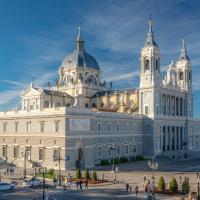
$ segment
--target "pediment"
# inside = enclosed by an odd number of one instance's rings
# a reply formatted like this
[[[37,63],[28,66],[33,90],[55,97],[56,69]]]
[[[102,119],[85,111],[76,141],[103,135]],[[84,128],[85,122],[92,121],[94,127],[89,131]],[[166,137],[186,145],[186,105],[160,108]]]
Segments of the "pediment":
[[[30,87],[22,93],[22,96],[25,97],[34,96],[38,96],[42,94],[42,92],[37,88]]]

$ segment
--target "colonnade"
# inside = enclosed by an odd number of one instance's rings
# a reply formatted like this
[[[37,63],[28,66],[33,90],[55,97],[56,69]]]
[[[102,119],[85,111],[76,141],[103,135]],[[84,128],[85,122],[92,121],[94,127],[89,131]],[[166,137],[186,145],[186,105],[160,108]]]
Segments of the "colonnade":
[[[162,106],[161,111],[162,115],[181,116],[187,116],[187,99],[185,98],[173,96],[165,94],[162,94]]]
[[[162,129],[162,138],[161,143],[162,147],[162,151],[172,151],[183,150],[185,145],[185,131],[186,131],[185,127],[179,126],[163,126]]]

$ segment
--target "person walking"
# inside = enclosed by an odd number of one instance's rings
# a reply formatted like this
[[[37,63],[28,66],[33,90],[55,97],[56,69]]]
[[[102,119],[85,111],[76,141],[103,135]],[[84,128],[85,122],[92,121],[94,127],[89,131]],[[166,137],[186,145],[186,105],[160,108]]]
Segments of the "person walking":
[[[86,180],[85,183],[85,190],[88,190],[88,180]]]
[[[129,185],[130,184],[126,183],[126,192],[130,191],[129,190]]]
[[[81,179],[79,183],[80,185],[80,189],[82,192],[82,181]]]
[[[54,189],[56,189],[57,183],[57,179],[55,177],[53,180]]]
[[[79,181],[77,179],[76,183],[77,191],[79,188]]]
[[[136,185],[134,189],[134,191],[137,198],[138,192],[138,186]]]
[[[130,194],[132,191],[132,186],[130,184],[129,189]]]

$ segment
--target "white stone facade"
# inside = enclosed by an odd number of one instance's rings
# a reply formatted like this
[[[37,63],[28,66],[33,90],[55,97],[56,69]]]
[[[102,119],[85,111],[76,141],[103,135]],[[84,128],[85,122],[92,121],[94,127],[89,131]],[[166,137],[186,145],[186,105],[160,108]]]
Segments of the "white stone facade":
[[[113,90],[112,85],[101,81],[101,73],[98,64],[94,58],[85,51],[84,45],[84,41],[79,31],[78,37],[76,41],[77,46],[73,53],[66,57],[62,63],[59,72],[59,79],[54,87],[49,83],[47,88],[38,88],[31,84],[21,95],[22,101],[21,108],[6,112],[0,113],[0,157],[17,165],[22,165],[24,151],[28,152],[28,167],[32,167],[38,165],[42,165],[48,168],[53,168],[58,169],[59,165],[57,157],[60,158],[61,169],[65,170],[80,167],[82,168],[94,166],[104,159],[111,160],[113,156],[130,158],[136,155],[144,155],[145,157],[160,156],[166,156],[178,160],[185,159],[196,154],[200,151],[200,120],[193,119],[192,69],[190,60],[187,54],[184,40],[178,61],[169,65],[165,78],[163,79],[161,75],[161,64],[160,51],[159,47],[155,41],[150,19],[145,46],[141,49],[141,63],[140,86],[135,89]],[[111,151],[111,147],[115,146],[115,151]]]

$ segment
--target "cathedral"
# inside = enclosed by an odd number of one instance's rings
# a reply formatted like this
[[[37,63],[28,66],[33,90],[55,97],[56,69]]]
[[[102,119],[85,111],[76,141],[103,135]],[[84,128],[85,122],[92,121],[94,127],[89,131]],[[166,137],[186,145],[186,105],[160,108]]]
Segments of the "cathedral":
[[[160,49],[155,39],[152,27],[152,22],[150,18],[145,43],[141,51],[140,84],[137,88],[117,90],[112,88],[112,84],[101,80],[101,70],[96,59],[86,51],[84,38],[82,36],[80,26],[76,42],[76,48],[71,54],[65,57],[60,66],[59,71],[59,77],[55,86],[48,83],[48,87],[44,88],[38,88],[32,83],[21,95],[21,108],[5,112],[0,112],[0,159],[13,163],[17,166],[23,166],[23,160],[27,160],[27,167],[43,166],[48,168],[52,168],[66,170],[78,168],[93,167],[98,164],[103,160],[110,160],[114,157],[127,157],[129,160],[137,155],[142,155],[147,158],[154,157],[168,157],[169,159],[180,160],[187,159],[192,156],[197,156],[200,150],[200,120],[193,118],[192,68],[190,59],[187,52],[185,41],[183,40],[178,60],[169,64],[165,77],[163,78],[161,74]]]

